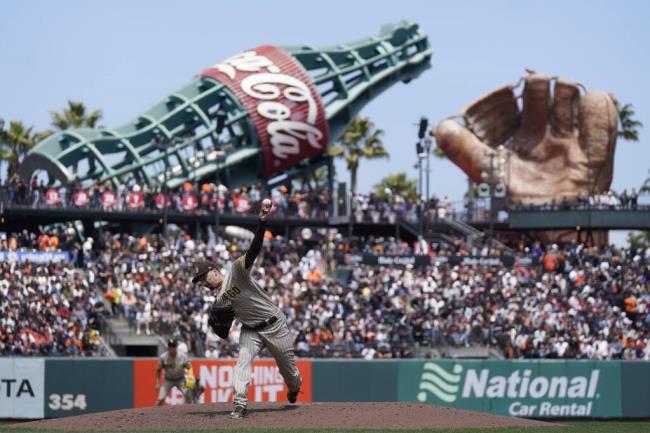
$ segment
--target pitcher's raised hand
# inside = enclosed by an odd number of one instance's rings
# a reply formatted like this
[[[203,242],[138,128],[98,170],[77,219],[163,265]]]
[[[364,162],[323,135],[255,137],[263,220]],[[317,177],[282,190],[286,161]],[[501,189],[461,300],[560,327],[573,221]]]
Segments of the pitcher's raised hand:
[[[259,214],[259,219],[263,221],[266,221],[272,209],[272,201],[267,198],[262,201]]]

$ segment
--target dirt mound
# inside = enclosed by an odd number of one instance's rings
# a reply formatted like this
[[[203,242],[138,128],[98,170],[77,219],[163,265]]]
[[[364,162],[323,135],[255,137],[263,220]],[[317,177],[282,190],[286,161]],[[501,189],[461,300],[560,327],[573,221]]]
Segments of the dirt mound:
[[[549,423],[499,416],[476,412],[411,403],[313,403],[294,405],[279,403],[251,404],[248,417],[243,420],[231,420],[228,416],[231,406],[227,404],[186,405],[123,410],[72,417],[20,423],[14,427],[49,430],[64,430],[84,432],[109,431],[183,430],[198,429],[212,430],[237,428],[254,429],[388,429],[447,429],[451,428],[553,426]]]

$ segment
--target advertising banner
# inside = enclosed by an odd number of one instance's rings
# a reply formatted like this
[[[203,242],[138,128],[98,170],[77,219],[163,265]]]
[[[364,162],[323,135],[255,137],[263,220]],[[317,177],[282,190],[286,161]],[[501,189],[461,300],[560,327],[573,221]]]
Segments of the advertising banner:
[[[76,207],[84,207],[88,205],[90,201],[90,197],[88,192],[84,190],[78,190],[73,193],[73,201]]]
[[[47,264],[47,263],[64,261],[71,262],[73,259],[72,255],[66,251],[49,251],[27,250],[14,250],[10,251],[2,250],[0,253],[0,261],[16,262],[23,263],[27,261],[38,264]]]
[[[50,188],[46,191],[45,196],[45,200],[47,204],[52,206],[57,205],[61,202],[61,195],[59,190],[55,188]]]
[[[193,370],[198,380],[205,388],[205,392],[201,397],[199,403],[229,402],[233,400],[232,389],[236,359],[220,360],[197,359],[192,361]],[[250,402],[286,402],[287,389],[275,361],[271,359],[260,359],[253,362],[252,380],[249,387],[248,398]],[[155,405],[158,393],[155,387],[155,372],[158,360],[154,359],[135,359],[133,367],[133,407],[147,407]],[[301,403],[312,401],[312,370],[311,361],[297,360],[297,366],[301,373],[303,381],[300,398]],[[165,404],[170,405],[182,404],[184,400],[181,391],[175,388],[166,397]]]
[[[12,358],[10,359],[0,359],[0,418],[26,418],[30,419],[43,418],[44,412],[44,360],[32,358]]]
[[[47,359],[45,366],[45,416],[49,418],[60,417],[127,408],[133,407],[133,360],[71,359]]]
[[[329,126],[320,96],[303,66],[290,54],[275,46],[263,45],[232,57],[203,71],[200,75],[215,79],[227,86],[244,106],[254,125],[260,142],[264,158],[264,176],[270,177],[281,172],[305,159],[321,154],[327,147],[329,136]]]
[[[196,196],[193,194],[189,194],[184,197],[182,201],[183,209],[186,211],[192,211],[197,208],[198,204],[198,200]]]
[[[596,361],[564,360],[524,361],[489,360],[387,360],[371,361],[359,360],[298,360],[298,366],[304,381],[299,402],[357,401],[361,402],[406,401],[487,412],[499,415],[540,418],[646,418],[650,416],[650,363],[638,361]],[[0,362],[0,418],[52,418],[135,407],[153,406],[157,398],[154,382],[157,359],[72,359],[2,358]],[[199,403],[232,402],[232,386],[236,360],[194,359],[192,363],[195,375],[206,390]],[[248,398],[252,402],[286,402],[286,388],[274,360],[262,359],[254,362]],[[183,396],[179,390],[173,389],[166,398],[166,405],[183,404]]]
[[[464,256],[454,255],[452,256],[439,256],[434,259],[438,263],[448,263],[451,265],[459,265],[470,266],[474,265],[511,267],[515,266],[535,266],[539,264],[539,257],[494,256]]]
[[[109,190],[102,193],[101,200],[102,206],[107,209],[112,209],[116,202],[116,196],[114,192]]]
[[[348,265],[361,264],[379,266],[404,266],[408,265],[417,266],[426,266],[433,263],[447,263],[453,266],[459,265],[468,266],[476,265],[487,266],[502,266],[506,267],[521,266],[535,266],[539,264],[539,257],[492,256],[436,256],[432,257],[427,255],[401,256],[389,255],[359,254],[339,254],[337,257],[337,262],[342,265]]]
[[[405,361],[400,364],[398,393],[400,401],[409,401],[488,412],[495,414],[523,417],[622,417],[620,363],[604,361],[501,361],[494,360],[466,361],[436,360],[432,361]]]
[[[352,265],[360,263],[365,265],[386,266],[404,266],[408,265],[419,266],[428,266],[431,262],[431,257],[427,255],[407,256],[389,255],[359,254],[341,254],[337,256],[337,263],[345,265]]]
[[[156,195],[155,200],[155,205],[157,209],[162,210],[167,206],[168,208],[171,207],[171,197],[167,196],[161,192]],[[165,203],[165,198],[166,200],[167,203]]]
[[[134,209],[138,209],[142,207],[144,201],[144,197],[142,193],[138,192],[133,192],[129,194],[128,199],[128,204],[129,208]]]

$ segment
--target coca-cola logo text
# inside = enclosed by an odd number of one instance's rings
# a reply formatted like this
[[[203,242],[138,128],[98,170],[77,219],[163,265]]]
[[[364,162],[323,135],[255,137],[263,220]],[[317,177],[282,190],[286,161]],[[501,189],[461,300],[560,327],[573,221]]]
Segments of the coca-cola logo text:
[[[320,98],[303,68],[291,55],[275,47],[263,46],[239,54],[203,72],[203,76],[209,76],[223,82],[231,88],[245,106],[255,124],[265,157],[265,175],[269,176],[278,173],[304,159],[322,153],[327,145],[328,137],[328,125]]]

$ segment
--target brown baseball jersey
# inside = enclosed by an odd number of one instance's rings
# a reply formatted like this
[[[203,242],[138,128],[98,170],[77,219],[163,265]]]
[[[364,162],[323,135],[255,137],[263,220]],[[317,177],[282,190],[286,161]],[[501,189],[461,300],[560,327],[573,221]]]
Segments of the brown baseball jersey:
[[[216,297],[216,303],[222,303],[227,300],[230,300],[235,311],[236,316],[239,321],[246,326],[253,327],[273,316],[280,316],[281,312],[261,286],[251,278],[250,269],[245,269],[244,255],[233,262],[231,269],[225,276],[222,285]]]

